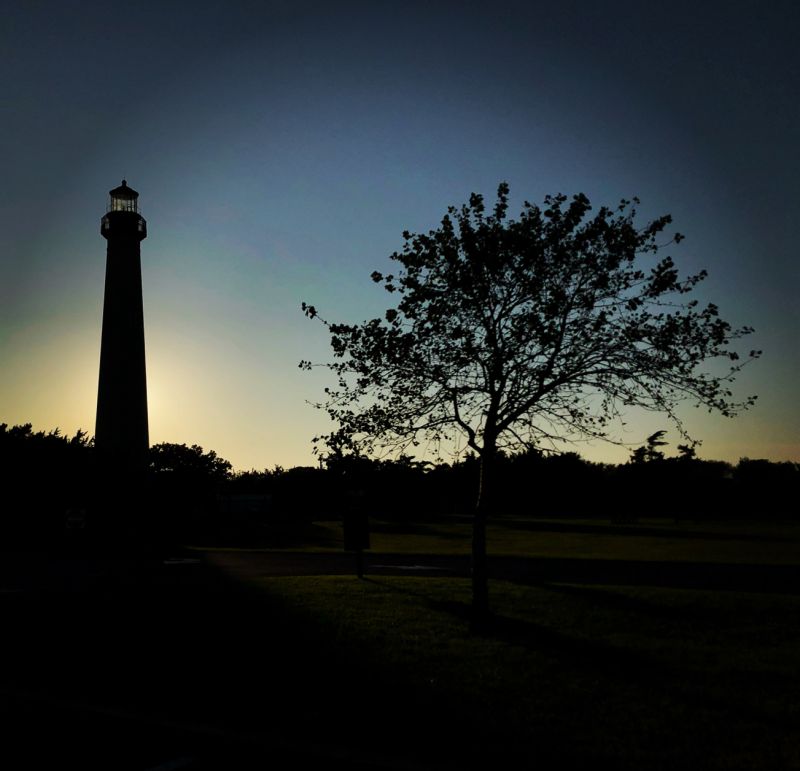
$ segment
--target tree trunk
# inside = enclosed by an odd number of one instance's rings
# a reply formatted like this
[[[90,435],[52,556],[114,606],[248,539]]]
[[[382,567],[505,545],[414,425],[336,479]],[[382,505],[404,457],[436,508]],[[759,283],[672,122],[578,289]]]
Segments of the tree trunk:
[[[484,448],[480,463],[480,480],[478,498],[473,521],[472,544],[472,562],[471,566],[472,582],[472,629],[478,631],[486,627],[490,617],[488,590],[488,565],[486,543],[486,527],[494,495],[494,451]]]

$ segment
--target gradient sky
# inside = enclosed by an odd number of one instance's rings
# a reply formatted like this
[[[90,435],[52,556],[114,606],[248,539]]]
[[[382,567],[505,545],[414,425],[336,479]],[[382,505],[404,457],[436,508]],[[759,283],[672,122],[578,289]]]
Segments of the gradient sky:
[[[110,190],[124,177],[138,192],[149,235],[142,248],[151,441],[198,443],[245,469],[313,463],[310,439],[327,428],[326,417],[308,405],[329,381],[324,372],[303,373],[299,359],[329,360],[325,328],[304,318],[299,303],[312,302],[328,319],[355,322],[383,312],[391,300],[369,277],[402,243],[401,232],[435,228],[449,204],[462,204],[474,190],[492,198],[501,179],[511,184],[512,211],[551,192],[585,192],[596,206],[637,195],[643,220],[669,211],[686,240],[671,253],[685,271],[709,270],[700,299],[717,302],[725,319],[757,328],[741,348],[762,348],[765,355],[739,377],[736,395],[759,394],[757,407],[733,420],[685,409],[688,430],[702,441],[700,456],[735,461],[742,456],[800,461],[800,410],[798,406],[798,115],[800,12],[795,2],[630,3],[626,2],[372,3],[258,2],[16,2],[6,5],[0,30],[2,187],[0,196],[0,422],[32,422],[37,429],[94,430],[105,257],[99,223]],[[632,415],[622,438],[635,443],[668,423],[663,417]],[[624,461],[627,450],[599,445],[576,448],[593,460]]]

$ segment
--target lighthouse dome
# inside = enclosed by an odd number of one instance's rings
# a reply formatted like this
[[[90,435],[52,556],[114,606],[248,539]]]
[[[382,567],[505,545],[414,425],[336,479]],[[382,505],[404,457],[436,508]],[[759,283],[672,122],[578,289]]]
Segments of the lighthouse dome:
[[[110,200],[109,207],[109,211],[123,211],[138,212],[138,207],[137,200],[139,196],[138,192],[127,186],[127,181],[123,179],[121,185],[109,191]]]

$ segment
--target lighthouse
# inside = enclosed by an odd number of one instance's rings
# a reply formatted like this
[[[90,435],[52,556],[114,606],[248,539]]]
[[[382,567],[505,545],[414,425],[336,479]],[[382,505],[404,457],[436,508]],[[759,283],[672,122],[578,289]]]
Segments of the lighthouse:
[[[107,242],[107,249],[95,439],[96,450],[102,467],[119,482],[136,484],[143,477],[146,466],[149,441],[140,243],[147,235],[146,222],[139,211],[137,194],[123,179],[121,185],[110,191],[107,210],[101,221],[101,233]]]

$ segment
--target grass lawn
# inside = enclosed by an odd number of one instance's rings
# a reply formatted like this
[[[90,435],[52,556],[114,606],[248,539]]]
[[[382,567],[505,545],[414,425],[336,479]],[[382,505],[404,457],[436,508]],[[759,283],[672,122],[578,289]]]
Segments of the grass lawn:
[[[715,562],[762,564],[797,564],[800,559],[800,526],[794,523],[776,524],[737,522],[706,523],[676,522],[672,520],[643,520],[633,525],[617,526],[605,520],[497,518],[489,522],[487,536],[489,554],[500,556],[584,558]],[[467,522],[452,521],[400,523],[371,519],[371,551],[379,553],[448,554],[470,554],[471,528]],[[263,538],[254,550],[273,550],[309,552],[342,552],[343,540],[341,523],[333,521],[319,521],[295,529],[291,538],[282,532]],[[249,551],[254,546],[250,544],[239,546]]]
[[[59,758],[72,758],[80,768],[151,769],[174,757],[223,758],[202,768],[285,767],[313,752],[325,768],[538,768],[695,769],[800,769],[800,594],[795,583],[772,592],[718,591],[682,588],[553,582],[534,585],[492,580],[493,627],[479,636],[468,631],[469,581],[457,578],[372,576],[362,582],[350,576],[268,577],[258,572],[230,575],[201,559],[135,574],[101,575],[83,591],[7,592],[0,597],[7,632],[0,646],[6,663],[0,713],[7,735],[48,760],[31,767],[51,767]],[[490,554],[798,565],[800,534],[796,526],[652,521],[622,527],[596,521],[497,520],[490,529]],[[469,525],[457,521],[411,525],[377,521],[373,522],[372,551],[416,553],[469,553]],[[283,537],[284,550],[341,551],[341,532],[336,523],[315,523],[310,529]],[[245,764],[250,750],[259,754],[259,765]],[[375,758],[395,765],[372,765]]]
[[[483,759],[496,769],[520,762],[584,767],[604,760],[611,768],[746,768],[771,769],[800,768],[800,596],[581,585],[521,586],[505,582],[492,582],[492,603],[497,616],[493,631],[479,637],[468,633],[469,582],[458,579],[381,577],[363,581],[347,577],[261,578],[259,586],[296,629],[313,638],[345,670],[352,668],[351,698],[361,703],[362,724],[377,738],[376,716],[386,715],[383,750],[393,751],[385,736],[396,738],[398,755],[447,765]],[[420,749],[429,741],[435,749]]]
[[[790,586],[782,593],[549,583],[532,586],[497,580],[491,586],[496,621],[490,633],[477,636],[468,631],[469,582],[462,579],[390,577],[326,577],[258,578],[257,587],[298,634],[315,643],[335,669],[352,672],[349,694],[362,702],[361,721],[375,751],[451,767],[480,760],[493,769],[537,764],[543,768],[605,764],[619,769],[800,769],[800,596]],[[598,520],[497,518],[488,527],[490,555],[796,566],[800,558],[800,529],[794,523],[641,521],[624,526]],[[467,521],[400,523],[371,520],[371,550],[376,553],[469,554],[471,529]],[[316,522],[305,542],[292,545],[294,551],[342,551],[341,527],[337,522]]]

